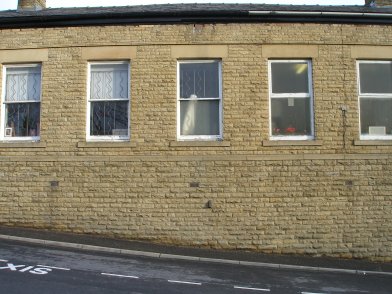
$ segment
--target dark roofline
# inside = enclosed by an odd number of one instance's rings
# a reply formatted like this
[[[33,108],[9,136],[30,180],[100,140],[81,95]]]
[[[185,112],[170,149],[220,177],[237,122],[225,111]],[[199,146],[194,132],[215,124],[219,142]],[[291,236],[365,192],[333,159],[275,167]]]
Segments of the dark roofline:
[[[24,28],[78,26],[106,25],[141,24],[169,24],[192,23],[256,23],[283,22],[290,23],[294,22],[307,23],[336,23],[369,24],[392,24],[392,8],[375,8],[363,6],[355,6],[281,5],[247,4],[168,4],[164,5],[157,5],[114,7],[71,8],[53,9],[45,9],[38,11],[8,11],[0,12],[0,28]]]

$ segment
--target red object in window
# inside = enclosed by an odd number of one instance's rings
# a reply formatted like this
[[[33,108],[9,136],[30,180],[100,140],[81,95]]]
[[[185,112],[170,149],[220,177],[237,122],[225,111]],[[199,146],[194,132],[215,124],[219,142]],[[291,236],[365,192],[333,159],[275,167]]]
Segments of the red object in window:
[[[296,132],[296,128],[292,127],[288,127],[288,129],[287,127],[285,131],[288,133],[295,133]]]

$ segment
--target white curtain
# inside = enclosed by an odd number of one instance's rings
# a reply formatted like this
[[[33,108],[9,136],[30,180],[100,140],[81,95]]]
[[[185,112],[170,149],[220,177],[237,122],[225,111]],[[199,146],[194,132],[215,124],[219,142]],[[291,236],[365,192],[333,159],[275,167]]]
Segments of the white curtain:
[[[41,91],[41,67],[18,67],[16,68],[7,68],[6,73],[6,89],[5,102],[11,102],[40,101]]]
[[[91,72],[90,95],[91,99],[101,100],[120,99],[128,99],[128,64],[97,64],[95,65],[91,65]]]

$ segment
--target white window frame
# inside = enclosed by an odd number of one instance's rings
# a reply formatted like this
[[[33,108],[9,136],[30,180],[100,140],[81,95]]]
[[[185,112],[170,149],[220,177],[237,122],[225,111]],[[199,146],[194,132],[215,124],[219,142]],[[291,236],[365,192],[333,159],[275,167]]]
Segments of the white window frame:
[[[272,59],[268,61],[268,68],[269,90],[269,134],[270,140],[315,140],[314,121],[314,103],[313,98],[312,63],[311,59]],[[309,108],[311,113],[310,112],[311,135],[295,135],[289,136],[281,135],[279,136],[273,135],[272,124],[272,99],[279,99],[282,98],[292,98],[294,99],[309,98],[310,102]],[[272,63],[302,63],[306,62],[308,66],[308,85],[309,93],[284,93],[274,94],[272,91],[272,69],[271,67]]]
[[[360,72],[359,68],[360,64],[366,64],[364,63],[373,64],[392,64],[392,60],[357,60],[356,64],[357,70],[357,80],[358,94],[359,124],[359,130],[360,140],[392,140],[392,134],[388,135],[363,135],[361,131],[361,113],[360,102],[361,98],[365,98],[378,99],[382,98],[383,99],[387,98],[388,99],[392,99],[392,93],[362,93],[361,90]]]
[[[130,86],[131,86],[130,82],[131,78],[131,62],[128,60],[124,60],[122,61],[96,61],[88,62],[87,68],[88,66],[87,91],[87,111],[86,116],[87,114],[86,121],[86,140],[95,142],[98,141],[129,141],[131,134],[130,123],[131,115],[131,94],[130,96],[131,91]],[[128,124],[127,128],[128,136],[121,135],[103,136],[95,136],[90,134],[90,128],[91,102],[102,102],[105,101],[128,101]],[[90,99],[91,79],[91,65],[116,65],[118,64],[124,64],[128,65],[128,78],[127,82],[128,88],[128,99]]]
[[[205,59],[189,60],[183,59],[185,60],[178,60],[177,63],[177,141],[184,141],[188,140],[193,141],[203,140],[208,141],[219,141],[223,139],[223,105],[222,92],[222,59]],[[212,63],[218,62],[218,77],[219,97],[197,98],[184,98],[180,97],[180,65],[183,64]],[[181,116],[180,105],[181,101],[191,101],[194,100],[203,101],[201,100],[210,101],[219,101],[219,135],[181,135],[181,121],[180,114]]]
[[[4,65],[2,75],[3,73],[2,83],[3,91],[2,89],[1,116],[1,128],[0,141],[30,141],[36,142],[40,141],[40,129],[39,131],[39,135],[35,136],[23,136],[13,137],[5,136],[6,116],[6,104],[17,103],[40,103],[40,121],[41,123],[42,109],[42,64],[38,63],[33,64],[29,63],[27,64],[14,64]],[[7,69],[18,68],[30,68],[28,67],[35,68],[39,68],[41,77],[40,83],[39,88],[40,86],[40,97],[39,101],[28,101],[6,102],[5,100],[6,96],[6,92],[7,84],[6,86],[7,76]]]

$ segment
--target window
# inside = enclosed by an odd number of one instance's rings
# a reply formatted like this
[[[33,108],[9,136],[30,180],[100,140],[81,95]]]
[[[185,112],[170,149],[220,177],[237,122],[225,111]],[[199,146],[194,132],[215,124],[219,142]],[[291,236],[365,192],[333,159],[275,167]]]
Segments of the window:
[[[360,124],[360,139],[392,139],[392,61],[359,61],[357,65],[358,70],[359,90]]]
[[[177,118],[178,122],[177,130],[179,139],[202,140],[220,140],[222,137],[222,101],[221,78],[221,62],[216,60],[206,60],[202,61],[180,61],[178,65],[178,78],[179,76],[178,91]]]
[[[1,112],[3,117],[2,122],[2,129],[1,140],[29,140],[38,141],[40,134],[40,113],[41,91],[41,65],[33,64],[31,65],[16,65],[4,67],[3,100]]]
[[[90,71],[89,80],[88,103],[87,134],[87,140],[129,140],[129,110],[130,106],[129,89],[129,62],[107,62],[105,63],[93,63],[89,64]]]
[[[312,81],[311,76],[311,62],[308,60],[269,60],[269,67],[270,95],[270,135],[272,140],[305,140],[314,138],[313,115]]]

